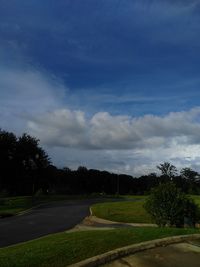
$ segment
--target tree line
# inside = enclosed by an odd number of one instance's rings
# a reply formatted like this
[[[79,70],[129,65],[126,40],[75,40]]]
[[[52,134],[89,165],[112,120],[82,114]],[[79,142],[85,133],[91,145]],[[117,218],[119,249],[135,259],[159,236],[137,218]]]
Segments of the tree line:
[[[107,171],[102,171],[94,169],[88,169],[82,165],[76,170],[72,170],[68,167],[62,168],[58,168],[52,164],[48,155],[40,145],[37,139],[25,133],[18,138],[14,133],[8,131],[0,130],[0,195],[7,195],[11,196],[20,195],[33,195],[40,191],[45,194],[51,193],[60,194],[92,194],[96,193],[101,194],[148,194],[152,188],[164,182],[172,181],[186,193],[199,194],[200,188],[199,173],[189,168],[183,168],[179,174],[175,166],[167,162],[157,166],[161,174],[153,173],[136,178],[130,175],[111,173]]]

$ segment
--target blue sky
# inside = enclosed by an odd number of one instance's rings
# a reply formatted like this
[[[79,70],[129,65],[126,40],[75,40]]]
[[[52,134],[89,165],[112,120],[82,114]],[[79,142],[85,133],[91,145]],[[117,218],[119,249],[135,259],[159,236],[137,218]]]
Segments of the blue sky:
[[[200,2],[196,0],[134,0],[58,0],[28,0],[0,0],[0,119],[2,128],[20,134],[25,131],[38,137],[56,165],[75,168],[80,165],[137,175],[155,170],[156,165],[165,160],[170,161],[179,167],[190,166],[200,170],[198,153],[199,145],[199,120],[200,78],[199,74],[200,56]]]

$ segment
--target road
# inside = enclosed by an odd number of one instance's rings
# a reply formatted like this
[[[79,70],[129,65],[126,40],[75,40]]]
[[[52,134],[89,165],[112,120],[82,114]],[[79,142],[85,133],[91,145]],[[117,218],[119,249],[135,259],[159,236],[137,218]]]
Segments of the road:
[[[188,242],[183,243],[170,245],[165,247],[160,247],[153,249],[151,249],[131,255],[132,256],[125,257],[102,266],[103,267],[135,267],[133,266],[142,267],[191,267],[189,266],[196,267],[200,267],[200,240],[196,241]]]
[[[81,222],[85,217],[89,215],[89,206],[100,201],[98,200],[68,200],[68,201],[49,203],[51,204],[46,204],[34,209],[30,212],[26,214],[3,219],[0,219],[0,247],[11,245],[22,242],[37,238],[48,234],[60,232],[72,228],[77,224]]]

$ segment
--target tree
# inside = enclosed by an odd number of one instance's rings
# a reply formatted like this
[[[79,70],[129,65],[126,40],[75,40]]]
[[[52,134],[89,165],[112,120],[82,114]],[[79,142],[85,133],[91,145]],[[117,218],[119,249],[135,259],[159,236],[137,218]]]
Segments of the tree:
[[[1,170],[0,179],[0,191],[5,190],[12,191],[13,185],[15,181],[15,159],[16,151],[17,139],[15,135],[14,134],[0,129],[0,172]]]
[[[183,168],[180,173],[183,178],[185,179],[187,184],[189,184],[188,187],[189,190],[188,191],[189,193],[194,194],[198,192],[198,187],[196,182],[198,181],[199,177],[199,176],[198,172],[195,171],[190,168]]]
[[[25,169],[30,170],[47,167],[49,165],[50,161],[47,154],[45,152],[39,145],[39,140],[26,134],[24,134],[18,139],[17,146],[17,155],[19,162]]]
[[[196,178],[199,176],[198,172],[195,171],[190,168],[182,168],[180,174],[181,172],[182,177],[192,182],[195,182]]]
[[[40,188],[38,187],[44,187],[43,170],[49,166],[50,162],[49,158],[45,151],[39,146],[39,140],[26,134],[23,134],[18,140],[16,150],[16,158],[18,169],[19,174],[23,177],[24,177],[24,185],[31,184],[32,189],[32,194]]]
[[[177,170],[176,167],[168,162],[164,162],[164,163],[157,166],[157,168],[161,171],[162,175],[166,176],[172,179],[172,177],[173,177],[177,174]]]
[[[167,226],[165,225],[180,227],[184,225],[184,219],[186,218],[194,224],[199,218],[199,209],[197,205],[178,188],[177,188],[175,184],[171,182],[167,182],[169,183],[164,183],[153,189],[152,189],[151,193],[147,199],[144,206],[147,211],[152,217],[155,222],[160,226]]]

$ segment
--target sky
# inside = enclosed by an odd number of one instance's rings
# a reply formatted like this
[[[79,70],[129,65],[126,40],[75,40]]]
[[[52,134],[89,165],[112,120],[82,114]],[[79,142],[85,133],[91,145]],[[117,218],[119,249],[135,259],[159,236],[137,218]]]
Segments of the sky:
[[[75,169],[80,166],[137,176],[157,171],[155,167],[166,160],[179,168],[188,167],[200,171],[200,36],[200,0],[194,0],[46,0],[0,0],[0,128],[20,135],[25,132],[40,139],[40,144],[48,153],[54,165]]]

